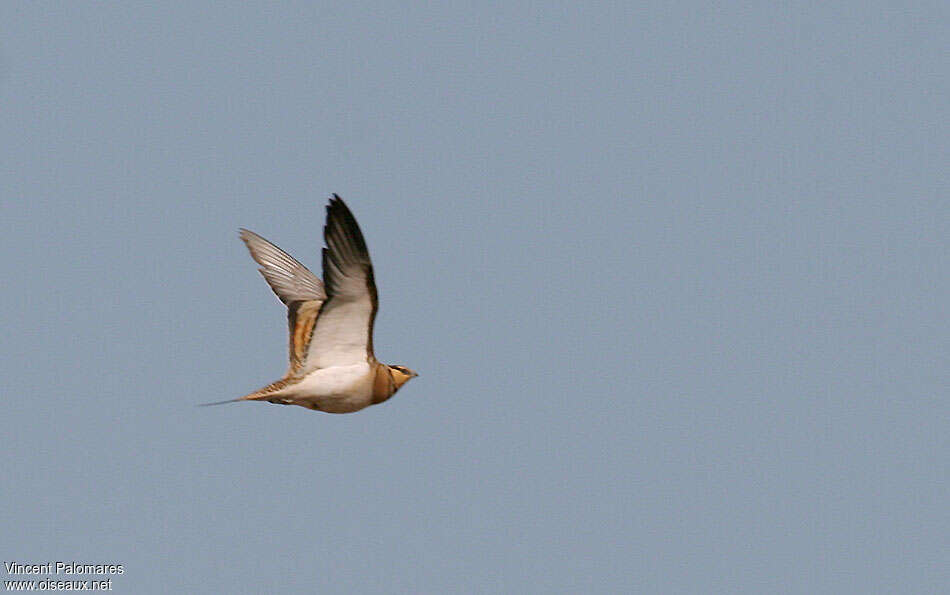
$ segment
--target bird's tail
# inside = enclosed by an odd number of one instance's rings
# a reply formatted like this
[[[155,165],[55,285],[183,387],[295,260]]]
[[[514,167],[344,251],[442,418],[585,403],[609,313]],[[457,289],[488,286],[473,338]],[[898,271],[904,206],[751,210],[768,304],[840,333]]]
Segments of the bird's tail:
[[[254,392],[238,398],[223,401],[200,404],[197,406],[212,406],[225,404],[242,401],[260,401],[273,399],[279,391],[293,382],[291,379],[285,378],[273,383]]]
[[[220,405],[237,402],[245,400],[248,400],[247,397],[239,397],[239,398],[221,401],[216,402],[204,403],[199,404],[196,406],[202,407]]]

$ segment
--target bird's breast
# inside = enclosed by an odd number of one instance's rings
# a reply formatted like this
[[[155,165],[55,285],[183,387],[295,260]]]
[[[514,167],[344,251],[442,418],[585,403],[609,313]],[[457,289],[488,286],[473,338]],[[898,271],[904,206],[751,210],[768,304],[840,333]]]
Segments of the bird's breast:
[[[372,404],[374,375],[368,362],[354,365],[323,368],[312,372],[294,386],[293,396],[296,400],[313,402],[320,411],[339,413],[356,411]]]

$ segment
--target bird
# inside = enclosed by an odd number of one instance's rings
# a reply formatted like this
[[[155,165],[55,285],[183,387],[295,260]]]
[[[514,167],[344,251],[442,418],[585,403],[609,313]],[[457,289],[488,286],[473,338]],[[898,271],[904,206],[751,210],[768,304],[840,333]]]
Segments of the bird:
[[[373,344],[373,330],[378,301],[372,263],[363,235],[352,212],[337,194],[333,194],[327,205],[322,255],[323,281],[283,250],[250,230],[240,229],[240,236],[270,287],[287,309],[289,333],[289,366],[284,377],[256,391],[236,399],[206,404],[213,405],[243,401],[261,401],[285,405],[298,405],[312,410],[338,414],[351,413],[388,400],[410,380],[419,374],[405,366],[383,364],[375,358]]]

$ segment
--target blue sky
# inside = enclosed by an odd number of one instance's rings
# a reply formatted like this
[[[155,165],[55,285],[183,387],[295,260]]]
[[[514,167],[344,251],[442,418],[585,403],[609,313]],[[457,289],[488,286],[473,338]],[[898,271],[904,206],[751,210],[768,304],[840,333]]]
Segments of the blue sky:
[[[944,3],[745,5],[315,3],[154,5],[7,2],[0,12],[0,217],[4,467],[0,513],[0,557],[21,562],[123,563],[115,592],[605,592],[933,592],[945,585],[948,560],[948,212],[947,7]],[[236,236],[239,226],[261,233],[319,272],[323,206],[332,191],[343,195],[361,223],[373,258],[380,295],[376,355],[422,373],[392,400],[354,415],[336,416],[256,403],[201,409],[194,404],[239,396],[280,377],[286,366],[284,313]]]

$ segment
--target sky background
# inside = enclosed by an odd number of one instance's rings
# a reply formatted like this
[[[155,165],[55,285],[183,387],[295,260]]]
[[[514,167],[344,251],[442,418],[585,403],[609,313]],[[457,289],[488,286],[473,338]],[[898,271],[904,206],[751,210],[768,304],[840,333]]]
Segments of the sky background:
[[[756,592],[760,593],[933,592],[946,588],[950,563],[950,366],[948,6],[945,2],[744,4],[406,3],[165,4],[5,2],[0,10],[0,219],[2,446],[0,556],[5,561],[123,563],[113,588],[120,593]],[[385,404],[343,417],[256,403],[197,409],[195,404],[239,396],[281,377],[286,367],[285,314],[236,236],[239,226],[261,233],[318,271],[324,204],[332,191],[344,196],[366,233],[381,297],[375,343],[380,360],[416,368],[422,375]]]

